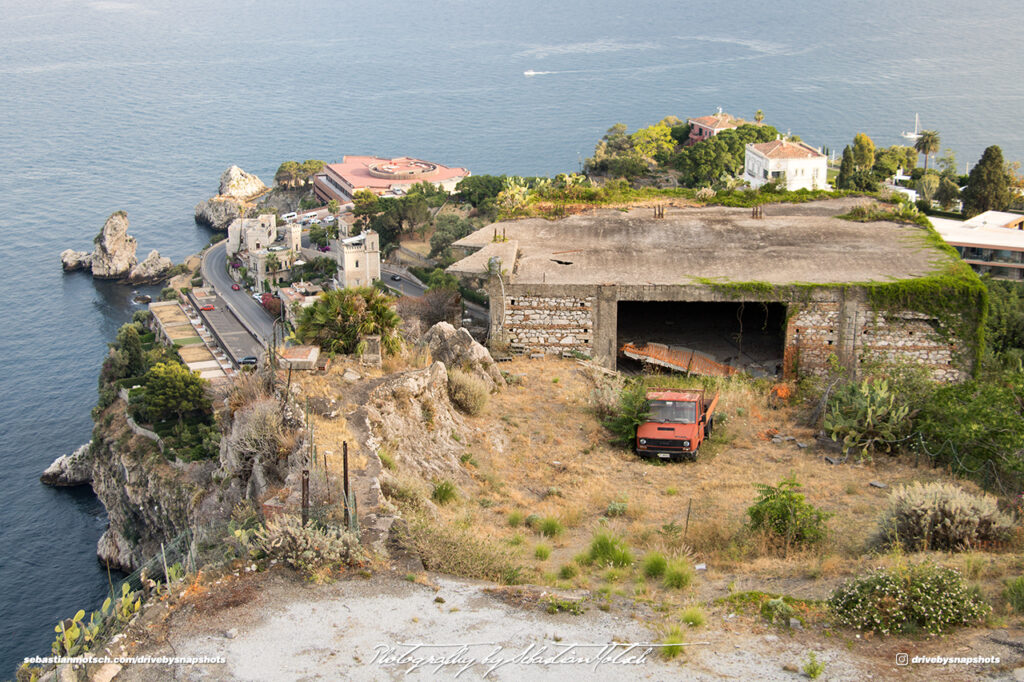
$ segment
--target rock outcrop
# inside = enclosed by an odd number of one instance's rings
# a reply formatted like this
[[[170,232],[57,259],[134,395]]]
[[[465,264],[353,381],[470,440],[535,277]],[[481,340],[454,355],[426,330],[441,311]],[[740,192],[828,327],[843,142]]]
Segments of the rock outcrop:
[[[232,165],[221,175],[218,195],[206,201],[196,205],[194,213],[196,222],[216,230],[226,230],[232,221],[243,214],[242,205],[267,190],[266,186],[257,176],[247,173],[237,166]]]
[[[127,283],[134,284],[152,284],[160,282],[166,279],[167,272],[173,267],[173,262],[168,257],[161,257],[157,250],[152,250],[145,259],[133,267],[129,272],[126,279]]]
[[[126,214],[121,210],[110,216],[95,239],[96,247],[89,259],[90,268],[94,277],[101,279],[121,279],[137,264],[136,252],[137,244],[134,238],[128,234],[129,221]]]
[[[92,479],[92,465],[89,457],[90,451],[90,443],[86,443],[69,455],[58,457],[44,472],[40,478],[42,483],[57,487],[69,487],[89,484]]]
[[[72,249],[67,249],[60,254],[62,266],[65,272],[71,272],[90,268],[90,264],[91,254],[88,252],[76,251]]]
[[[434,360],[442,362],[448,367],[456,367],[477,375],[485,381],[492,389],[504,387],[506,384],[497,365],[486,348],[474,340],[468,331],[464,328],[457,329],[448,322],[439,322],[429,329],[424,338]]]
[[[196,223],[203,225],[215,230],[226,231],[231,222],[242,215],[239,203],[232,200],[219,197],[215,197],[196,205],[194,215]]]
[[[245,201],[267,190],[266,186],[257,176],[247,173],[237,166],[232,164],[221,176],[219,187],[219,195]]]
[[[169,258],[161,257],[156,249],[151,251],[145,260],[140,263],[136,257],[137,244],[135,238],[128,234],[129,222],[126,214],[121,210],[109,216],[100,232],[94,239],[95,248],[92,253],[77,251],[70,249],[63,251],[60,256],[63,270],[69,272],[80,270],[89,270],[95,278],[122,280],[130,284],[154,284],[164,280],[173,264]]]
[[[386,376],[370,390],[362,406],[346,417],[348,424],[354,428],[368,452],[374,453],[387,444],[402,471],[415,471],[428,480],[433,477],[458,475],[462,468],[458,457],[466,450],[461,442],[452,437],[466,431],[463,419],[449,400],[447,370],[441,362],[435,362],[427,368]]]

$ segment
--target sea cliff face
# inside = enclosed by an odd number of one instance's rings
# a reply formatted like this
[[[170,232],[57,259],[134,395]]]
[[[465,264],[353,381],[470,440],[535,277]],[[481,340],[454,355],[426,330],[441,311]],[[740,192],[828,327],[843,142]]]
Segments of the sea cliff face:
[[[245,203],[254,199],[267,191],[267,187],[257,176],[247,173],[234,164],[221,175],[217,195],[196,205],[194,212],[196,222],[216,230],[226,230],[232,221],[243,215]]]

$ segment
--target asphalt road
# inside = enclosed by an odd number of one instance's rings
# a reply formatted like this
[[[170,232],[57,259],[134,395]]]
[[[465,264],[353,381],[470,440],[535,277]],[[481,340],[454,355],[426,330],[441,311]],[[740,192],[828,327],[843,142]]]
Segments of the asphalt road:
[[[226,242],[222,242],[207,250],[203,255],[201,269],[205,281],[210,284],[235,315],[254,333],[261,345],[265,346],[273,334],[272,328],[274,320],[260,304],[256,302],[246,290],[233,291],[230,285],[234,283],[226,272]]]

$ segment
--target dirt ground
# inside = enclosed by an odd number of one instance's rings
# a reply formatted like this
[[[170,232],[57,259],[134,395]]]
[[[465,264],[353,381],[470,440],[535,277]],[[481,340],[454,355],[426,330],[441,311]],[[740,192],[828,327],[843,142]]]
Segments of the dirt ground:
[[[961,570],[995,608],[988,626],[960,630],[942,637],[873,637],[830,627],[820,608],[792,627],[772,625],[734,598],[750,590],[784,595],[819,603],[843,580],[872,567],[921,558],[875,548],[871,540],[890,488],[903,482],[944,478],[943,471],[916,465],[912,455],[880,456],[873,463],[828,465],[811,429],[800,426],[803,407],[772,408],[766,403],[767,384],[723,381],[718,427],[695,463],[661,464],[639,460],[629,451],[611,445],[594,412],[595,374],[575,360],[516,360],[500,365],[515,382],[492,396],[480,416],[465,417],[463,471],[455,478],[456,500],[432,510],[432,522],[467,532],[523,566],[524,587],[508,587],[375,563],[372,571],[349,572],[329,584],[312,584],[277,566],[266,573],[248,573],[242,568],[206,579],[175,598],[175,609],[157,603],[122,642],[133,655],[223,656],[225,664],[166,667],[136,665],[119,670],[116,680],[482,679],[490,667],[480,662],[500,646],[500,656],[561,654],[566,644],[606,645],[612,642],[660,643],[674,626],[687,646],[671,661],[654,651],[637,663],[574,663],[511,662],[492,671],[486,679],[564,679],[577,673],[595,679],[806,680],[801,670],[812,651],[826,665],[821,679],[967,680],[980,678],[1024,681],[1024,621],[1011,613],[1000,595],[1004,578],[1024,573],[1024,556],[1011,553],[930,554],[930,559]],[[810,503],[832,513],[829,539],[818,549],[782,555],[744,532],[745,511],[758,495],[754,484],[775,484],[795,475]],[[581,565],[576,560],[601,530],[622,538],[632,551],[635,566],[620,569]],[[645,576],[637,564],[651,550],[694,566],[692,582],[681,590]],[[384,652],[403,653],[402,643],[442,645],[429,651],[474,661],[460,676],[461,664],[410,669],[411,662],[383,664]],[[910,656],[999,657],[999,664],[898,664],[898,653]],[[350,437],[342,422],[319,423],[322,447],[336,452],[330,440]],[[556,519],[560,531],[548,538],[524,523],[529,514]],[[547,613],[549,595],[580,602],[583,614]],[[704,624],[686,625],[686,613],[701,613]],[[582,658],[601,649],[575,649]]]

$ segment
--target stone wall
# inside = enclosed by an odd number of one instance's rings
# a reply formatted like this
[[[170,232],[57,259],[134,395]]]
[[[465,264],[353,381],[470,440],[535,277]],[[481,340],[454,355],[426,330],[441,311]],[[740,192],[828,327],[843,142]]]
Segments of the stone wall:
[[[941,381],[959,381],[968,377],[958,360],[960,345],[945,338],[935,319],[914,311],[878,312],[859,301],[840,300],[833,302],[813,302],[797,304],[799,309],[789,318],[786,332],[785,363],[787,375],[804,374],[825,376],[833,363],[846,367],[855,374],[862,365],[873,361],[917,363],[926,367],[935,379]]]
[[[548,352],[577,351],[591,356],[594,336],[593,296],[569,296],[561,297],[522,295],[506,295],[504,302],[505,313],[504,328],[505,340],[511,349],[521,351]]]

